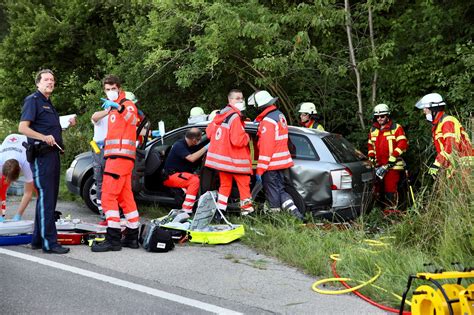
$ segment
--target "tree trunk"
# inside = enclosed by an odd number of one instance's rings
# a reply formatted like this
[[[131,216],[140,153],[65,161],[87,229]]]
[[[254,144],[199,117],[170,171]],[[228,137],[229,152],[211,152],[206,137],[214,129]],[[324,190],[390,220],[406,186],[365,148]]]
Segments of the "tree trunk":
[[[356,78],[357,90],[358,110],[358,114],[360,122],[362,129],[365,129],[365,125],[364,121],[363,112],[362,98],[361,91],[361,80],[359,70],[357,66],[352,40],[352,25],[349,0],[345,0],[346,22],[346,30],[348,38],[348,42],[350,58],[350,63],[355,73]]]
[[[370,3],[369,2],[368,9],[368,13],[369,33],[371,45],[372,56],[375,61],[376,57],[376,52],[374,38],[373,23],[372,12],[372,8]],[[376,102],[377,83],[378,69],[378,61],[375,66],[373,78],[372,83],[372,94],[371,101],[372,107],[374,107]]]

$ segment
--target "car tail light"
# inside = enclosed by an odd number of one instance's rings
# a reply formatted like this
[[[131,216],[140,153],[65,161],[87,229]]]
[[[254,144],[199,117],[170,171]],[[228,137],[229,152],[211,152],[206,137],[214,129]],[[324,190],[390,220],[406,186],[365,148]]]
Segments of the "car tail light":
[[[348,168],[344,168],[346,169],[343,169],[331,171],[331,175],[332,181],[331,189],[334,190],[352,189],[352,173]]]

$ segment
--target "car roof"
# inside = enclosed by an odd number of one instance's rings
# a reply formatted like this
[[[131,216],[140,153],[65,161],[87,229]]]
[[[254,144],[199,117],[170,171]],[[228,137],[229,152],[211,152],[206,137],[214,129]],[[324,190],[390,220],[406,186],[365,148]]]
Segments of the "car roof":
[[[296,126],[288,125],[289,132],[292,134],[297,134],[306,135],[311,134],[317,136],[317,137],[322,138],[331,133],[328,132],[315,129],[307,128]],[[203,121],[205,122],[200,122],[193,124],[177,128],[178,129],[186,127],[190,128],[193,127],[207,127],[208,124],[209,126],[210,121]],[[258,128],[258,123],[247,121],[245,123],[245,129],[247,130],[251,130],[256,131]]]

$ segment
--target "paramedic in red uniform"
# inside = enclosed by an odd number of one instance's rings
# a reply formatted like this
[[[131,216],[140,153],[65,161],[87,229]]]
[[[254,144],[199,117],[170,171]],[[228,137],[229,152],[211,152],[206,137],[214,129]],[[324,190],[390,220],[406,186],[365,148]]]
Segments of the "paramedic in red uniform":
[[[183,188],[186,192],[185,199],[182,205],[182,210],[191,215],[198,191],[199,191],[200,180],[198,175],[193,173],[197,166],[197,161],[207,152],[207,146],[205,142],[201,143],[202,133],[200,129],[196,128],[191,128],[185,133],[185,138],[178,141],[173,145],[167,158],[166,159],[164,167],[164,173],[166,178],[163,183],[165,186],[175,188]]]
[[[94,252],[119,251],[122,247],[138,248],[138,231],[139,217],[131,186],[131,178],[135,160],[136,142],[137,108],[133,102],[125,98],[125,93],[121,88],[120,78],[109,74],[103,81],[103,87],[108,99],[103,99],[103,109],[110,109],[108,117],[108,128],[104,148],[105,167],[103,175],[102,196],[102,206],[107,222],[107,232],[105,241],[100,243],[94,243],[91,249]],[[121,229],[119,207],[121,207],[127,222],[124,240],[121,240]]]
[[[247,215],[254,211],[251,200],[250,183],[250,176],[252,172],[252,166],[250,157],[249,140],[249,135],[245,132],[243,119],[241,111],[245,109],[245,105],[243,95],[240,90],[234,89],[228,93],[228,105],[219,112],[208,126],[206,130],[207,137],[210,139],[210,144],[206,159],[205,166],[219,171],[220,186],[219,188],[217,206],[221,211],[225,211],[227,207],[227,202],[231,192],[233,181],[234,179],[236,183],[240,194],[241,215]]]
[[[273,98],[268,91],[257,91],[249,97],[249,105],[255,105],[259,113],[255,121],[259,124],[257,133],[258,141],[257,145],[259,154],[256,172],[256,182],[262,182],[265,190],[266,198],[270,205],[271,212],[277,212],[281,209],[289,212],[298,219],[303,220],[303,216],[288,193],[284,190],[285,180],[284,171],[294,165],[288,147],[288,128],[286,118],[282,112],[278,110],[275,104],[278,98]]]
[[[398,183],[400,180],[401,174],[404,169],[405,164],[401,157],[408,147],[408,142],[403,127],[391,119],[389,106],[385,104],[379,104],[374,107],[373,115],[374,119],[374,123],[370,130],[368,138],[368,157],[374,163],[376,167],[387,167],[387,171],[381,180],[381,184],[385,195],[385,201],[386,209],[383,210],[386,215],[392,212],[397,212],[398,200]],[[381,187],[377,187],[378,191],[382,191]]]

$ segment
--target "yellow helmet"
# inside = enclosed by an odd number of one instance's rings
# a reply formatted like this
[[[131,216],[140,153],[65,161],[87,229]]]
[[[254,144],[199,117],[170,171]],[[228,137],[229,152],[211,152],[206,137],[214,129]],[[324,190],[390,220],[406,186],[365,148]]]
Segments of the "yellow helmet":
[[[199,116],[201,115],[205,115],[204,110],[200,107],[193,107],[190,111],[190,117]]]
[[[133,103],[137,103],[138,101],[138,100],[135,95],[134,93],[127,91],[125,93],[125,98],[133,102]]]

